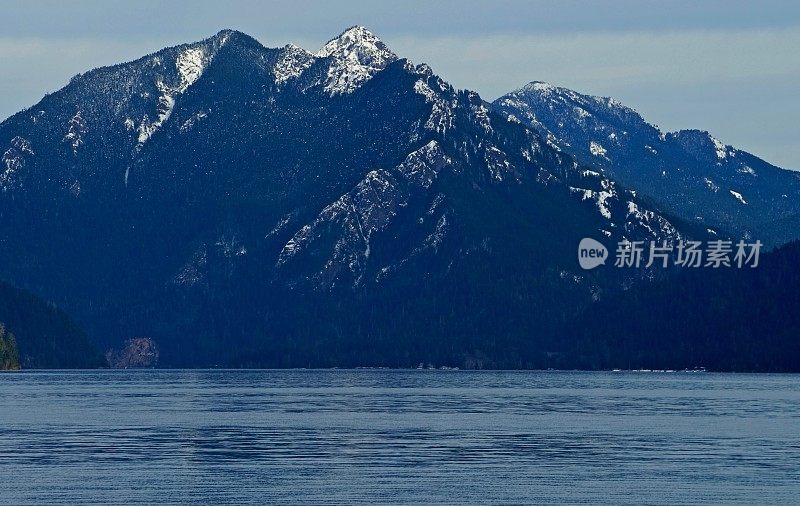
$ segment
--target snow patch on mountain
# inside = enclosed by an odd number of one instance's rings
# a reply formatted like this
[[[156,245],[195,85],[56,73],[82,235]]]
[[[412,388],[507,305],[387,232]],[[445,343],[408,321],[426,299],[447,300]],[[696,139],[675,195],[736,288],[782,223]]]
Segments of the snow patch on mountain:
[[[177,285],[184,286],[192,286],[204,284],[206,267],[208,263],[208,252],[204,243],[198,249],[186,263],[181,268],[177,274],[172,278],[172,282]]]
[[[634,227],[643,227],[649,234],[653,238],[680,239],[680,234],[670,222],[666,219],[652,211],[640,208],[639,205],[632,201],[628,201],[628,211],[626,216],[627,220],[625,227],[626,231],[631,232]]]
[[[207,58],[203,49],[199,48],[189,48],[182,52],[178,57],[176,61],[176,67],[180,76],[180,83],[176,89],[176,93],[183,93],[190,86],[199,79],[205,67]]]
[[[20,153],[24,155],[33,155],[35,154],[29,141],[21,136],[15,136],[11,141],[10,146],[14,149]]]
[[[423,248],[430,248],[437,252],[440,245],[443,243],[445,235],[447,234],[448,224],[447,213],[441,215],[437,221],[434,231],[423,241]]]
[[[489,116],[489,110],[482,101],[476,105],[474,103],[470,106],[473,117],[477,119],[478,122],[485,132],[491,134],[493,130],[491,124]]]
[[[13,183],[15,175],[25,166],[26,160],[26,156],[33,156],[34,152],[29,141],[21,136],[16,136],[10,141],[10,146],[4,153],[2,159],[4,167],[0,175],[0,190],[7,191]]]
[[[558,89],[553,85],[545,82],[535,81],[526,85],[526,88],[534,91],[541,92],[545,94],[549,94],[554,92]]]
[[[427,80],[419,79],[414,83],[414,91],[425,98],[426,102],[432,105],[431,113],[426,121],[424,127],[429,130],[439,133],[443,133],[452,128],[455,120],[455,116],[453,108],[456,104],[452,104],[440,93],[435,92],[428,83]]]
[[[570,186],[568,188],[571,193],[575,193],[581,195],[581,200],[594,200],[600,214],[606,219],[611,220],[612,216],[610,205],[610,200],[616,198],[617,194],[614,182],[605,178],[595,176],[596,172],[592,171],[584,171],[583,176],[589,176],[587,183],[593,183],[592,179],[599,179],[599,189],[592,189]]]
[[[716,138],[710,135],[709,137],[713,144],[717,158],[721,160],[725,159],[727,155],[726,148],[724,144]]]
[[[185,133],[191,129],[197,122],[207,117],[207,111],[199,111],[193,115],[185,121],[184,121],[179,130],[181,133]]]
[[[704,178],[704,182],[707,188],[714,192],[718,192],[719,190],[719,186],[710,179],[708,178]]]
[[[494,146],[490,146],[485,150],[484,157],[486,166],[494,180],[503,181],[506,175],[514,172],[514,167],[509,161],[506,153]]]
[[[607,151],[602,145],[595,141],[591,141],[589,147],[590,151],[593,156],[597,156],[608,160]]]
[[[748,203],[747,202],[742,195],[742,194],[738,192],[733,190],[729,190],[730,194],[739,202],[746,205]]]
[[[294,212],[288,213],[281,217],[281,218],[270,231],[265,235],[265,239],[268,239],[278,234],[284,230],[284,229],[294,217]]]
[[[582,120],[586,118],[591,116],[591,114],[587,111],[581,107],[577,106],[573,107],[573,109],[577,118],[580,120]]]
[[[77,155],[78,148],[84,143],[83,137],[87,130],[86,121],[82,118],[80,110],[69,120],[67,132],[64,137],[63,141],[69,143],[73,151],[73,155]]]
[[[246,255],[248,251],[245,245],[240,241],[236,235],[222,235],[214,244],[217,248],[219,252],[223,257],[228,258],[242,256]]]
[[[173,86],[168,85],[162,77],[156,81],[156,86],[160,93],[156,117],[151,121],[146,113],[139,124],[136,151],[140,150],[143,146],[152,136],[171,116],[175,106],[177,96],[183,93],[201,77],[213,57],[213,53],[208,52],[201,46],[187,48],[180,52],[175,61],[175,66],[178,76],[178,83]]]
[[[281,56],[276,63],[272,70],[276,84],[280,85],[291,79],[299,77],[306,69],[310,67],[315,60],[314,55],[308,51],[293,44],[289,44],[283,48]]]
[[[452,163],[452,160],[444,154],[436,141],[431,141],[420,149],[410,154],[398,168],[398,171],[413,185],[425,189],[429,188],[443,167]]]
[[[536,117],[536,115],[531,106],[525,101],[513,94],[502,98],[501,98],[499,103],[506,111],[511,110],[517,111],[516,114],[511,114],[507,113],[507,117],[511,118],[513,116],[514,120],[520,122],[518,115],[535,125],[542,126]]]

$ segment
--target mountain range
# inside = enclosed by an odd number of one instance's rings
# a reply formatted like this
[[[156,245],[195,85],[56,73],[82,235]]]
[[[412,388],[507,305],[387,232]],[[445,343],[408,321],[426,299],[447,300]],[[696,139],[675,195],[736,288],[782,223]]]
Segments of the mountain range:
[[[535,82],[490,104],[474,92],[454,88],[427,66],[399,57],[366,28],[353,26],[313,53],[293,45],[269,49],[243,33],[225,30],[203,41],[165,49],[128,63],[96,69],[74,77],[68,85],[0,124],[0,277],[57,304],[75,318],[100,349],[118,348],[135,336],[157,342],[162,366],[411,366],[419,363],[465,367],[541,367],[562,348],[564,327],[592,306],[667,273],[655,269],[582,271],[576,263],[576,247],[582,237],[596,237],[610,245],[624,240],[661,241],[744,237],[778,245],[798,238],[798,174],[780,169],[695,130],[665,135],[616,101],[591,97]]]

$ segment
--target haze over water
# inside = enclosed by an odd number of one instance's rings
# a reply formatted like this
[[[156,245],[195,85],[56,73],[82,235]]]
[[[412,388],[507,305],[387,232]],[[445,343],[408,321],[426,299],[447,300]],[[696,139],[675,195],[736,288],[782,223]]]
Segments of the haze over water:
[[[790,503],[800,497],[800,376],[685,373],[629,373],[334,370],[244,371],[40,371],[0,375],[0,504],[101,501],[105,503],[222,502],[399,502],[448,501],[665,503],[706,501],[722,503]]]

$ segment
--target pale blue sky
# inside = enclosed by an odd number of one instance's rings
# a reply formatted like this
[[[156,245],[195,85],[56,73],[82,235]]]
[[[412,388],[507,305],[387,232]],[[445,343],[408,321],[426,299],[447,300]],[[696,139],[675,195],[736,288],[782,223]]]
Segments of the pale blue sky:
[[[542,80],[588,93],[614,97],[637,109],[648,120],[666,130],[704,128],[725,142],[747,150],[783,167],[800,168],[800,2],[790,1],[575,1],[478,1],[331,2],[295,0],[277,3],[251,0],[227,1],[86,0],[73,2],[5,0],[0,45],[0,119],[35,103],[46,93],[62,87],[71,76],[91,68],[129,60],[167,46],[201,39],[227,27],[250,34],[268,46],[281,46],[290,41],[312,50],[354,23],[364,25],[381,37],[396,53],[417,63],[426,62],[456,87],[474,89],[489,101],[532,80]]]

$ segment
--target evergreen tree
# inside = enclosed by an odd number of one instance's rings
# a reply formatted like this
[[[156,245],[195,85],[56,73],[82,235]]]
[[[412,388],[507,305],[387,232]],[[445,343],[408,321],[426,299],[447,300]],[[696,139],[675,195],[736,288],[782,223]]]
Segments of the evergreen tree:
[[[4,324],[0,323],[0,370],[18,370],[20,367],[19,360],[19,356],[16,343],[16,339],[12,333],[6,331]]]

